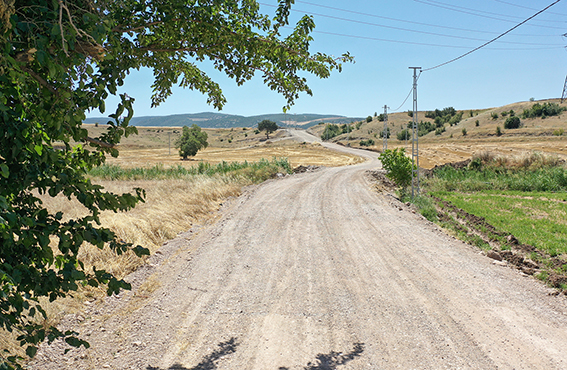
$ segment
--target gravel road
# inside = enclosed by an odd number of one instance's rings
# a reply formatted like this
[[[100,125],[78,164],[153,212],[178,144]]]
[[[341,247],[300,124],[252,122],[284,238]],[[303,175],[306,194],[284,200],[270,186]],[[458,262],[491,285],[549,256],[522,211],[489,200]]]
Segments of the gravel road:
[[[567,369],[567,303],[565,298],[548,295],[551,291],[540,283],[479,254],[477,249],[459,242],[390,197],[373,192],[364,171],[380,167],[374,152],[356,151],[370,160],[357,166],[324,169],[272,180],[252,189],[225,206],[216,222],[183,234],[165,245],[149,264],[130,277],[136,289],[108,299],[104,305],[92,305],[84,315],[70,318],[67,323],[80,331],[93,347],[87,350],[73,350],[63,357],[60,344],[42,348],[31,369],[130,369],[159,370],[260,369],[286,370],[361,369]],[[312,138],[303,133],[293,133],[310,142]]]

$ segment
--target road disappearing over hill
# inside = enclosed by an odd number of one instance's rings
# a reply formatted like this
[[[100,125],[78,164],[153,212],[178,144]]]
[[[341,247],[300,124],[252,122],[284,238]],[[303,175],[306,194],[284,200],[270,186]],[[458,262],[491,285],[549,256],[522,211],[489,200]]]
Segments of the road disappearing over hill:
[[[365,171],[378,168],[377,153],[341,148],[370,159],[356,166],[328,168],[268,181],[225,205],[217,222],[183,234],[167,244],[144,267],[130,277],[135,289],[108,300],[103,306],[90,307],[84,315],[68,322],[92,344],[90,349],[73,350],[63,356],[64,346],[43,347],[32,369],[140,369],[149,370],[262,369],[284,370],[365,369],[567,369],[567,303],[564,297],[551,296],[548,288],[508,267],[497,265],[474,248],[458,241],[390,197],[373,192]],[[293,134],[305,141],[316,140],[300,131]]]

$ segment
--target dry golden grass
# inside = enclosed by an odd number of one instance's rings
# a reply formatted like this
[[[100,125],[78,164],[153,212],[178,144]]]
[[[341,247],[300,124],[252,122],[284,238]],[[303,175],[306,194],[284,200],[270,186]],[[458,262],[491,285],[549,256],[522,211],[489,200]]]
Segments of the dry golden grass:
[[[227,198],[240,195],[242,187],[251,183],[242,177],[195,176],[188,179],[179,180],[123,181],[96,181],[109,191],[117,193],[129,192],[135,187],[146,188],[146,201],[127,212],[116,213],[108,211],[102,213],[100,218],[102,226],[112,229],[120,239],[148,248],[152,254],[166,241],[174,238],[181,232],[188,231],[195,223],[201,223],[215,216],[220,204]],[[132,253],[126,253],[120,256],[115,255],[109,248],[99,249],[92,245],[86,244],[81,248],[79,257],[85,264],[85,269],[92,272],[92,266],[107,270],[119,278],[123,278],[144,263],[144,259],[140,259]],[[105,290],[89,287],[85,287],[66,298],[50,303],[41,299],[42,306],[46,309],[48,319],[43,322],[44,326],[56,325],[66,314],[80,312],[85,300],[99,300],[105,296]],[[63,211],[67,219],[85,216],[85,209],[77,202],[68,200],[64,197],[43,197],[45,207],[53,211]],[[18,334],[2,332],[0,336],[0,348],[6,349],[25,357],[25,353],[15,339]],[[143,290],[151,291],[151,287],[143,287]]]
[[[243,186],[248,185],[248,181],[243,178],[195,176],[181,180],[109,181],[96,181],[108,191],[119,193],[129,192],[135,187],[143,187],[146,191],[146,201],[127,212],[116,213],[109,211],[103,212],[100,217],[102,226],[112,229],[119,239],[148,248],[152,254],[166,241],[172,239],[181,232],[188,230],[193,224],[201,222],[214,216],[223,200],[229,197],[239,195]],[[107,248],[101,250],[91,245],[86,245],[81,249],[79,257],[85,264],[88,270],[93,266],[103,268],[121,279],[141,265],[144,261],[129,252],[118,257]],[[61,197],[52,198],[46,197],[43,202],[51,211],[62,211],[69,218],[84,216],[84,210],[80,203]]]
[[[115,164],[125,168],[138,167],[150,167],[160,163],[166,166],[175,166],[180,165],[189,167],[197,165],[199,161],[215,164],[223,162],[255,162],[261,159],[287,158],[292,168],[301,165],[315,165],[332,167],[360,163],[363,159],[353,155],[331,151],[317,144],[277,143],[233,149],[229,148],[210,147],[200,152],[194,157],[186,161],[182,161],[175,151],[170,156],[168,148],[143,149],[122,149],[118,158],[109,158],[106,164]]]

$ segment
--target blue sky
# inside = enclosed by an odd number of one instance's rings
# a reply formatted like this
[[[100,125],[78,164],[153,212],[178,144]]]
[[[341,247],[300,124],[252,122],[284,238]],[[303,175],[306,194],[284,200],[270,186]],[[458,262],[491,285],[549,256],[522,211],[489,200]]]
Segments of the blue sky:
[[[338,56],[347,51],[355,57],[355,64],[345,64],[342,73],[335,73],[328,79],[320,80],[313,76],[306,75],[315,96],[302,95],[289,113],[313,113],[364,116],[383,111],[384,105],[388,105],[391,111],[401,106],[412,86],[412,72],[408,67],[431,68],[466,53],[504,32],[551,4],[555,0],[479,0],[475,1],[443,0],[390,0],[370,1],[310,0],[295,2],[291,16],[292,26],[303,14],[313,14],[316,25],[312,50]],[[563,0],[541,15],[490,45],[462,59],[442,67],[421,73],[418,89],[418,108],[423,111],[452,106],[458,109],[477,109],[499,106],[519,101],[560,97],[567,72],[567,39],[561,36],[567,32],[567,0]],[[152,74],[148,69],[131,73],[121,91],[135,98],[135,116],[162,115],[216,111],[206,103],[206,96],[186,89],[175,89],[173,95],[159,107],[150,109]],[[259,75],[241,87],[205,64],[204,70],[219,82],[228,101],[221,112],[248,116],[281,112],[285,99],[264,85]],[[260,0],[262,12],[273,16],[277,0]],[[117,103],[111,97],[107,102],[107,115]],[[410,98],[398,111],[412,109]],[[99,112],[90,112],[89,117],[101,116]]]

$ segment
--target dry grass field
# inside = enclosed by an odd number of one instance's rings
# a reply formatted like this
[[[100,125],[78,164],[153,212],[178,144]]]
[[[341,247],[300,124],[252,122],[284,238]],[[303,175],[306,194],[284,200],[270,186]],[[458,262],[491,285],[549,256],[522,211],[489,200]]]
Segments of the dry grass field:
[[[181,165],[185,167],[196,166],[200,161],[214,164],[222,162],[254,162],[262,159],[287,158],[291,166],[310,165],[334,167],[359,163],[363,160],[356,156],[337,152],[324,148],[318,144],[297,143],[288,136],[285,130],[280,130],[270,136],[270,140],[266,140],[265,133],[254,134],[254,129],[248,128],[220,129],[203,129],[208,135],[209,147],[197,153],[195,157],[185,161],[181,160],[174,146],[175,140],[180,136],[181,128],[164,128],[138,127],[139,133],[123,140],[120,146],[120,154],[118,158],[108,158],[107,163],[127,168],[138,167],[150,167],[160,163],[166,167]],[[86,125],[92,134],[105,130],[103,126]]]

